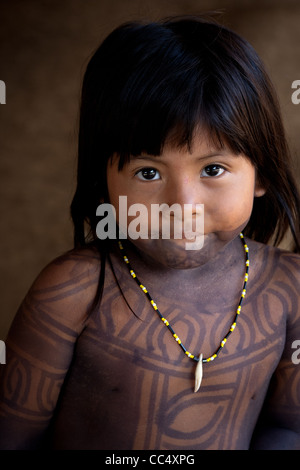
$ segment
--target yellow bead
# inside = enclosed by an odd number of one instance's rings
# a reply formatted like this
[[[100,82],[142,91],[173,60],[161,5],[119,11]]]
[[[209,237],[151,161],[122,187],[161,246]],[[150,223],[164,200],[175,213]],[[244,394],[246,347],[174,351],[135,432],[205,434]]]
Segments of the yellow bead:
[[[193,355],[187,351],[185,353],[189,358],[193,359],[194,357],[194,355]]]
[[[147,293],[148,292],[146,288],[146,287],[141,284],[140,287],[143,291],[143,292]]]
[[[177,334],[173,334],[173,336],[178,344],[181,344],[181,340],[179,338]]]

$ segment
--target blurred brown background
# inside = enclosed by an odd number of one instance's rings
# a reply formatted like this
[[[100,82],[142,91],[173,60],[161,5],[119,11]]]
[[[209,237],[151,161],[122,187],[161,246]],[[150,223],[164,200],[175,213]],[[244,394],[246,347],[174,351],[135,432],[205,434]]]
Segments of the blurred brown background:
[[[239,32],[251,42],[264,60],[277,89],[299,180],[300,176],[300,150],[299,131],[300,107],[291,102],[292,82],[300,79],[300,4],[299,0],[105,0],[0,0],[0,79],[6,83],[6,105],[0,105],[0,202],[1,206],[0,279],[0,339],[4,339],[17,308],[37,274],[48,262],[72,246],[72,228],[69,215],[69,207],[75,183],[76,153],[76,140],[80,87],[83,74],[89,55],[112,29],[123,22],[135,19],[156,19],[175,14],[197,14],[207,10],[223,9],[223,23]]]

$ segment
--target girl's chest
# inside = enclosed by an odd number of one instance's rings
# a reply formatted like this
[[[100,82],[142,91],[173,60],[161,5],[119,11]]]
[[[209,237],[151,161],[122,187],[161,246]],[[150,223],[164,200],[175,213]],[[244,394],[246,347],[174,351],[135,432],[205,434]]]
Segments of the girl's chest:
[[[243,312],[238,319],[237,325],[216,359],[203,365],[203,380],[199,391],[194,393],[194,376],[196,363],[184,353],[169,330],[153,309],[137,298],[135,305],[139,314],[139,319],[124,305],[124,298],[112,296],[102,303],[101,312],[94,316],[78,341],[74,366],[78,373],[80,368],[83,384],[90,384],[89,389],[85,388],[88,399],[83,400],[89,420],[97,416],[96,422],[102,424],[98,431],[106,443],[103,448],[120,448],[154,449],[189,448],[216,449],[247,448],[273,372],[281,356],[285,334],[283,309],[272,300],[268,308],[266,300],[258,298],[244,305]],[[209,357],[216,351],[231,325],[236,312],[225,311],[221,312],[195,311],[191,303],[185,311],[181,305],[163,304],[165,316],[188,351],[197,356],[202,352],[205,357]],[[72,385],[74,393],[77,387],[83,388],[75,380]],[[274,316],[274,306],[278,310]]]

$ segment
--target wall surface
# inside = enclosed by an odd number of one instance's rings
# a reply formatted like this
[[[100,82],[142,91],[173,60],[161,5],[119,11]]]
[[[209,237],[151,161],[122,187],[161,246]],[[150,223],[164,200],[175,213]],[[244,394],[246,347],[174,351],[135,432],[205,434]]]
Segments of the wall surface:
[[[299,129],[300,107],[291,102],[291,85],[294,80],[300,80],[300,2],[288,0],[283,1],[269,0],[250,1],[240,0],[97,0],[0,0],[0,79],[6,83],[6,104],[0,105],[0,206],[1,210],[0,277],[0,339],[4,339],[17,308],[37,274],[48,262],[72,246],[72,228],[69,215],[69,207],[75,184],[76,150],[76,140],[80,87],[83,74],[89,56],[107,34],[120,23],[135,19],[155,19],[176,14],[195,14],[214,9],[222,9],[224,23],[241,34],[253,44],[265,62],[278,91],[287,132],[294,157],[297,174],[300,180],[300,152]]]

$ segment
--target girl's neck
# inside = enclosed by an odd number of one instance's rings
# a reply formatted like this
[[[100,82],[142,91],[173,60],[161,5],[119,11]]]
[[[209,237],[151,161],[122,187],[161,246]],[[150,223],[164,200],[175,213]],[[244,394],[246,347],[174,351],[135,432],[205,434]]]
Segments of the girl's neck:
[[[239,291],[245,268],[245,256],[242,244],[238,236],[224,245],[215,255],[210,258],[203,264],[188,268],[186,267],[176,268],[176,262],[170,262],[171,266],[160,263],[159,259],[140,250],[130,242],[124,243],[126,253],[133,268],[141,282],[150,290],[155,294],[163,293],[170,296],[191,295],[198,289],[210,297],[220,289],[230,292],[236,288]],[[116,253],[120,259],[120,253]],[[128,272],[126,272],[124,276],[128,276]],[[184,266],[183,262],[180,266]]]

